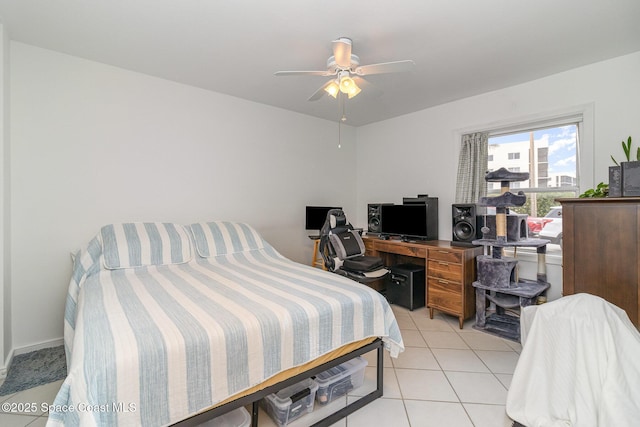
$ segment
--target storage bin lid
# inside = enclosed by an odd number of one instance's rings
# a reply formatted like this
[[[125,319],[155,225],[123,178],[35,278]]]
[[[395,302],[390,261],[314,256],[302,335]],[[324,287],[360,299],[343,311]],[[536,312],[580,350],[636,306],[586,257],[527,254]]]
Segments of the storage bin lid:
[[[298,383],[292,385],[281,390],[276,393],[268,395],[264,398],[269,400],[273,404],[281,408],[285,409],[292,404],[291,396],[292,396],[308,388],[310,390],[310,394],[314,394],[317,390],[318,386],[317,382],[312,379],[306,379]]]
[[[316,375],[315,380],[320,388],[345,377],[351,375],[361,369],[365,368],[368,364],[367,360],[361,357],[357,357],[353,359],[320,373]]]

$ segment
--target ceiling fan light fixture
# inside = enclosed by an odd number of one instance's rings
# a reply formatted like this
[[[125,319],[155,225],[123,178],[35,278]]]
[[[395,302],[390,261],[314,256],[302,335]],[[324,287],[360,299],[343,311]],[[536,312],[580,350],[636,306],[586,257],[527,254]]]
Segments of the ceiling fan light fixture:
[[[340,91],[346,94],[350,92],[351,88],[355,86],[355,82],[349,76],[343,77],[341,75],[340,82]]]
[[[339,73],[338,79],[339,81],[339,90],[350,98],[356,96],[361,90],[355,82],[351,77],[349,71],[344,70]]]
[[[347,93],[349,99],[353,98],[361,92],[361,89],[359,88],[355,82],[349,87],[349,91]]]
[[[334,98],[336,98],[340,89],[340,87],[336,81],[331,81],[324,89],[328,94]]]

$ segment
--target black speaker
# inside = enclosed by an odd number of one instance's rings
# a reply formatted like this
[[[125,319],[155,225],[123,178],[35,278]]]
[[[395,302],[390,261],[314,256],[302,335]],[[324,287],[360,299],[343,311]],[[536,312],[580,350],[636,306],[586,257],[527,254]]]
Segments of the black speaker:
[[[375,233],[381,233],[381,205],[392,205],[392,203],[379,203],[377,204],[368,204],[368,232]]]
[[[482,238],[482,236],[479,225],[479,208],[474,204],[452,204],[452,245],[467,246],[473,246],[472,241],[478,239]]]

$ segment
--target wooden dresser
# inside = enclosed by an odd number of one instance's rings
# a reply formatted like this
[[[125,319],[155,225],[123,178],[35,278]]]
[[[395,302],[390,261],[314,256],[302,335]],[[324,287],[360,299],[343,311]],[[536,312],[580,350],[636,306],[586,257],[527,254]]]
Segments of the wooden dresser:
[[[590,293],[601,297],[626,311],[631,321],[638,327],[640,323],[640,198],[636,197],[613,198],[557,199],[563,208],[563,296],[579,293]]]
[[[396,264],[409,263],[425,266],[426,275],[426,303],[432,319],[434,309],[440,310],[444,312],[458,317],[461,330],[465,319],[475,315],[475,291],[472,284],[475,279],[476,271],[475,257],[482,254],[482,247],[473,247],[453,246],[447,241],[428,241],[404,242],[397,240],[382,240],[376,237],[364,236],[363,240],[365,244],[367,255],[380,256],[388,267]],[[384,284],[374,284],[373,287],[379,290],[383,288]]]

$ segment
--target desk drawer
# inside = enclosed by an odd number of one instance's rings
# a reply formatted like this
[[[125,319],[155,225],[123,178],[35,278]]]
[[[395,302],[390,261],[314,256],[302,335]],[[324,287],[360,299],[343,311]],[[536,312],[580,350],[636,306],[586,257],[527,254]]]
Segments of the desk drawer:
[[[428,268],[427,275],[432,277],[450,280],[452,281],[461,282],[463,277],[462,270],[462,265],[448,262],[444,261],[438,261],[429,259],[427,264]]]
[[[399,242],[395,242],[375,241],[375,249],[380,252],[386,252],[396,254],[422,258],[426,258],[426,248],[422,247],[409,246],[405,246]]]
[[[456,263],[462,263],[462,252],[458,251],[440,248],[430,248],[428,251],[428,259],[433,260]]]
[[[428,280],[428,286],[427,297],[428,299],[427,306],[448,310],[457,313],[462,313],[462,285],[451,281],[429,277]]]

